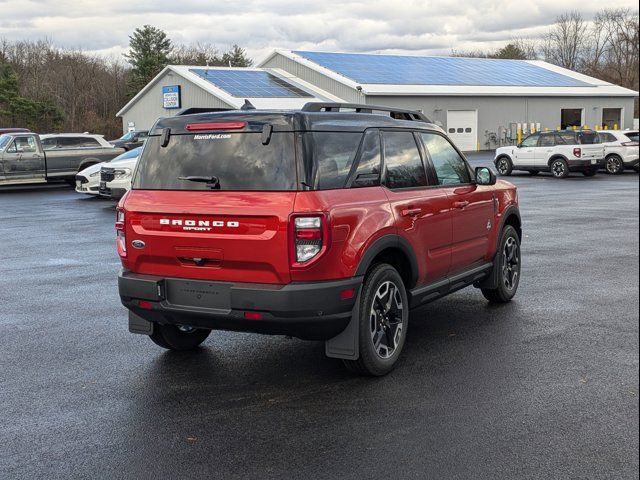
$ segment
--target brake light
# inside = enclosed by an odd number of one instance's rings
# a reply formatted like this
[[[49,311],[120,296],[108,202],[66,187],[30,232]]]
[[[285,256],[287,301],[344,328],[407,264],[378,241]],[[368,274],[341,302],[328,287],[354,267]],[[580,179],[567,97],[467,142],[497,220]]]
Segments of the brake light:
[[[581,158],[582,152],[581,148],[574,148],[573,151],[573,155],[578,158]]]
[[[125,221],[125,211],[121,208],[118,207],[116,211],[116,220],[115,224],[117,245],[119,255],[125,258],[127,254],[126,249],[126,244]]]
[[[214,122],[212,123],[203,123],[187,124],[185,127],[187,131],[196,131],[219,130],[237,130],[242,129],[246,127],[246,122]]]
[[[639,146],[639,142],[634,141],[631,141],[627,142],[622,142],[621,144],[622,146],[635,147]]]
[[[300,215],[291,218],[290,225],[290,255],[292,266],[306,266],[311,262],[319,257],[328,247],[329,240],[327,220],[325,214],[314,214],[312,215]]]

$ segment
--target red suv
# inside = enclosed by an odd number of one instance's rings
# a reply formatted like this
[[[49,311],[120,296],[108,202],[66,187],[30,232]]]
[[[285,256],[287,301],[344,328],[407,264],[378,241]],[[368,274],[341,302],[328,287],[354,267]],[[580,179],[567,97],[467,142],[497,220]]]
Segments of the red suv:
[[[401,353],[406,337],[410,310],[469,285],[479,287],[490,302],[508,302],[519,286],[521,226],[516,188],[482,166],[473,170],[442,130],[417,112],[361,105],[311,103],[297,111],[234,110],[182,115],[158,120],[148,138],[135,173],[131,190],[121,201],[117,210],[117,249],[124,267],[119,277],[119,291],[123,304],[130,310],[129,331],[148,335],[157,345],[174,350],[194,349],[214,330],[232,330],[293,336],[304,339],[326,340],[326,355],[343,359],[349,368],[362,374],[381,375],[390,371]]]

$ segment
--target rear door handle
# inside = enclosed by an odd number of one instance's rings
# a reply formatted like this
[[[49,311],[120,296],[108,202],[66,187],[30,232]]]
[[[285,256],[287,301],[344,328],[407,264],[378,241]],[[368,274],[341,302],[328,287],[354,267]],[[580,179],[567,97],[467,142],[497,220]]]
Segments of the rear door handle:
[[[406,208],[401,211],[401,215],[404,216],[417,216],[421,213],[422,209],[420,208]]]
[[[459,209],[463,209],[468,206],[470,202],[468,201],[455,201],[457,202],[453,202],[453,207]]]

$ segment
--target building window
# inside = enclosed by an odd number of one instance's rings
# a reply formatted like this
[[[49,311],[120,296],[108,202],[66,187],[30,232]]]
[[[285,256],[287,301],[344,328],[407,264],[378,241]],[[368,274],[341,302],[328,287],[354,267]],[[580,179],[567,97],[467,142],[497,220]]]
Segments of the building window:
[[[561,128],[565,129],[573,127],[578,127],[582,126],[582,109],[561,109]]]

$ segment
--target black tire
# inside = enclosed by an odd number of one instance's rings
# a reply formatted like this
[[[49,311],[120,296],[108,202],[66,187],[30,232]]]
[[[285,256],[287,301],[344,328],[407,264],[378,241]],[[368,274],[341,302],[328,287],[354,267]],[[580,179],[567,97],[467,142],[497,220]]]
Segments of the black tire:
[[[498,250],[493,268],[498,270],[497,288],[491,289],[481,288],[482,295],[491,303],[508,303],[515,295],[519,286],[521,266],[520,239],[515,229],[508,224],[503,230],[501,236]]]
[[[584,176],[588,177],[592,177],[596,175],[598,172],[598,170],[596,169],[591,169],[582,172]]]
[[[198,329],[190,327],[180,327],[173,325],[163,325],[155,323],[154,325],[153,332],[149,337],[154,343],[166,349],[179,351],[192,350],[199,346],[209,335],[212,330],[204,329]]]
[[[354,361],[344,360],[346,367],[351,371],[362,375],[373,376],[383,376],[393,369],[402,351],[405,342],[409,315],[409,307],[407,293],[401,277],[396,269],[388,264],[376,264],[369,271],[365,279],[360,297],[359,312],[359,359]]]
[[[528,173],[532,176],[537,176],[540,172],[537,170],[529,170]]]
[[[622,174],[625,168],[624,163],[621,157],[615,154],[612,154],[606,158],[605,167],[607,173],[615,175]]]
[[[513,163],[509,157],[504,156],[500,157],[496,160],[496,168],[498,172],[501,176],[511,176],[513,169]]]
[[[551,162],[550,169],[552,175],[556,178],[562,179],[567,177],[570,173],[568,163],[563,159],[556,159]]]

